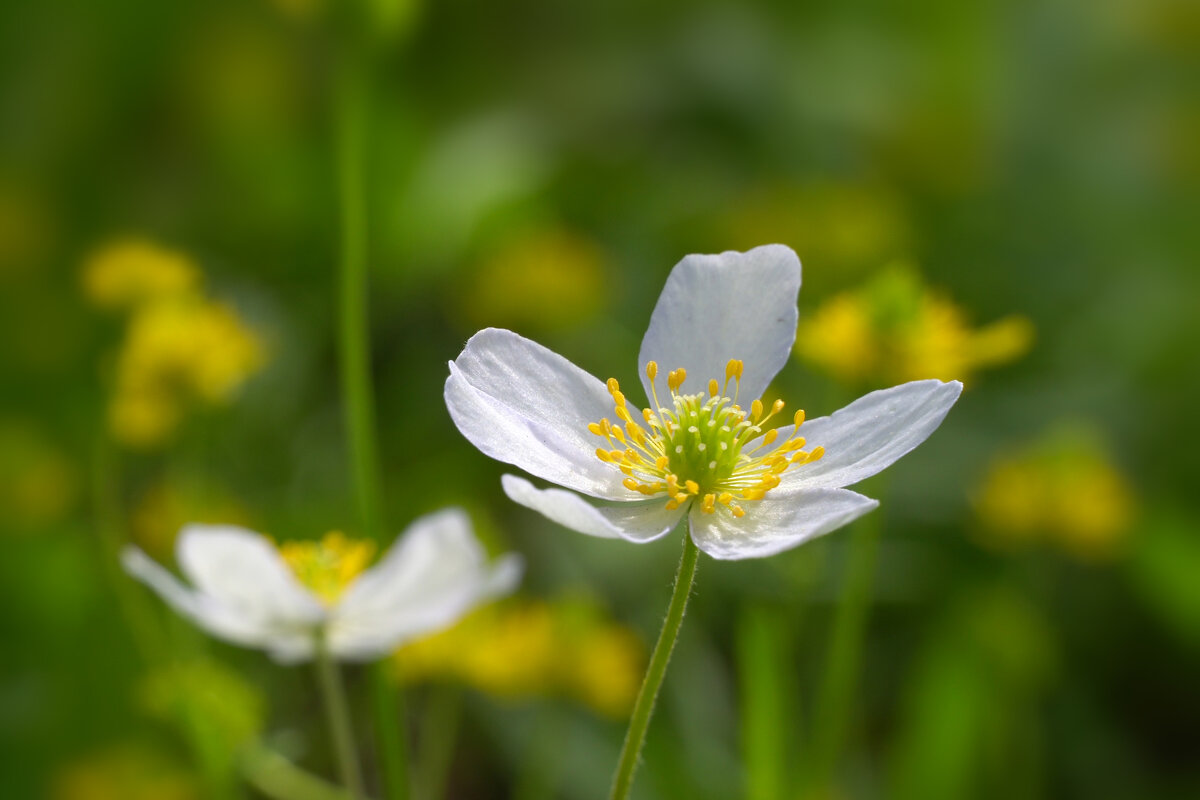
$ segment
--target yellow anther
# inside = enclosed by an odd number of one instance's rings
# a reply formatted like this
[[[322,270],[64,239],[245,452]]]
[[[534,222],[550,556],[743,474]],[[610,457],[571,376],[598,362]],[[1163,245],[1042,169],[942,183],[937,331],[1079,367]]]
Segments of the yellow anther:
[[[784,401],[776,399],[768,410],[761,399],[754,399],[745,410],[737,404],[737,390],[728,386],[730,379],[740,382],[745,366],[741,360],[731,359],[726,363],[724,387],[717,378],[709,378],[705,384],[709,395],[680,393],[688,372],[681,366],[666,374],[671,403],[664,407],[656,394],[657,362],[649,361],[644,366],[651,396],[649,409],[630,406],[615,377],[605,383],[612,398],[616,422],[605,418],[587,425],[588,433],[606,438],[609,448],[595,451],[599,460],[616,466],[623,475],[622,486],[646,496],[658,496],[667,501],[667,509],[678,508],[696,497],[703,513],[714,513],[720,505],[739,518],[747,512],[733,500],[758,500],[780,485],[780,476],[790,468],[820,458],[824,450],[802,451],[806,439],[793,433],[781,437],[778,428],[767,430],[767,422],[784,408]],[[804,420],[803,409],[792,415],[797,428]],[[643,419],[636,421],[639,410]]]
[[[816,446],[809,454],[809,461],[815,461],[819,459],[823,456],[825,452],[825,448],[822,446]]]
[[[730,359],[727,363],[725,374],[725,378],[726,382],[733,378],[738,378],[741,374],[741,362],[735,359]]]
[[[298,579],[317,594],[323,602],[331,604],[337,601],[342,592],[365,570],[374,552],[374,542],[349,539],[339,531],[327,533],[320,541],[287,542],[279,547],[280,555]]]

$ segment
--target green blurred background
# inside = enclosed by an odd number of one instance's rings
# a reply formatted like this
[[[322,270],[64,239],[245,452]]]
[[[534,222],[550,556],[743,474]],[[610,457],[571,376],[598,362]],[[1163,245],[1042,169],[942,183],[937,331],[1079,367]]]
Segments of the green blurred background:
[[[336,283],[340,213],[334,130],[341,63],[364,64],[371,329],[387,531],[443,504],[467,505],[490,549],[526,554],[525,600],[604,621],[651,645],[668,595],[679,535],[641,547],[577,536],[505,501],[500,466],[479,454],[454,430],[440,398],[447,363],[480,326],[512,327],[600,376],[635,382],[637,346],[667,271],[684,254],[788,243],[804,261],[800,346],[771,392],[819,417],[865,391],[916,377],[964,378],[968,389],[939,432],[866,491],[884,499],[866,635],[829,781],[805,795],[805,777],[828,735],[815,711],[853,534],[848,531],[762,562],[701,563],[697,591],[651,731],[637,798],[1200,797],[1200,425],[1200,313],[1200,6],[1190,0],[600,3],[304,0],[7,3],[0,12],[0,609],[0,772],[4,797],[105,798],[245,796],[228,743],[260,738],[316,774],[332,775],[310,672],[207,640],[176,621],[115,568],[114,547],[132,539],[169,564],[173,534],[185,520],[237,521],[286,540],[357,528],[338,378]],[[482,691],[446,665],[408,683],[417,759],[446,761],[450,798],[602,797],[623,733],[622,711],[532,677],[520,691]],[[186,284],[183,302],[149,300],[155,281]],[[349,671],[351,698],[366,704],[363,673]],[[579,658],[559,637],[545,657]],[[619,684],[622,659],[598,670]]]

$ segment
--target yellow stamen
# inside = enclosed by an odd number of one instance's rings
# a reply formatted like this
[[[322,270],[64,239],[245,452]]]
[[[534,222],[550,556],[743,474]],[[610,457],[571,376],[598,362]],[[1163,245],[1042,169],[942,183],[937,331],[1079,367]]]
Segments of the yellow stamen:
[[[739,517],[747,513],[733,499],[758,500],[780,485],[780,476],[790,468],[818,459],[824,450],[802,451],[805,440],[795,430],[781,437],[778,428],[767,429],[766,423],[782,411],[785,402],[776,399],[768,410],[761,399],[753,399],[747,412],[736,403],[745,364],[736,358],[726,362],[724,388],[715,377],[706,381],[707,394],[681,394],[681,389],[687,378],[686,368],[679,367],[666,373],[670,399],[664,407],[657,394],[658,362],[648,362],[645,367],[652,407],[640,410],[645,427],[636,421],[616,378],[606,382],[619,424],[613,424],[606,418],[588,425],[588,432],[606,439],[609,446],[596,451],[599,460],[615,465],[625,477],[622,486],[645,496],[665,496],[668,508],[678,508],[696,498],[703,513],[715,513],[719,505]],[[805,421],[802,409],[792,416],[796,429]],[[738,383],[730,397],[729,381]]]
[[[351,540],[338,531],[327,533],[320,541],[287,542],[279,547],[280,554],[299,580],[327,604],[332,605],[352,582],[365,570],[374,553],[375,543],[368,540]]]

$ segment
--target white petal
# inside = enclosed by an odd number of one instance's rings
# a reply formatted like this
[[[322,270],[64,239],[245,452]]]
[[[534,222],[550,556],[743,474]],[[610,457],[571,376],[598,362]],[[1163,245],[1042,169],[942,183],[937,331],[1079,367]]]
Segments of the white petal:
[[[745,406],[760,396],[788,359],[797,328],[797,297],[801,281],[801,264],[793,251],[781,245],[766,245],[744,253],[728,252],[717,255],[690,255],[681,260],[671,272],[656,305],[641,346],[638,365],[648,397],[650,385],[643,371],[647,361],[656,361],[662,374],[683,366],[689,375],[683,389],[693,393],[703,391],[711,378],[723,382],[727,363],[731,358],[745,361],[739,394]]]
[[[596,459],[595,450],[608,444],[587,430],[588,423],[614,417],[613,403],[605,384],[548,349],[504,329],[484,329],[470,339],[459,358],[450,364],[451,374],[445,385],[445,400],[453,420],[463,435],[485,454],[547,480],[599,498],[629,501],[640,497],[622,485],[619,470]]]
[[[451,625],[477,604],[512,591],[519,581],[522,570],[520,558],[511,554],[488,564],[484,549],[475,538],[467,514],[455,508],[424,516],[413,523],[377,565],[360,576],[348,589],[335,609],[328,632],[330,647],[339,658],[370,659],[390,651],[404,641]]]
[[[324,620],[326,612],[321,602],[299,582],[274,545],[264,536],[235,526],[191,524],[183,528],[177,542],[177,559],[181,569],[200,592],[239,612],[277,626],[309,627]]]
[[[123,549],[120,559],[126,571],[152,589],[177,612],[191,620],[199,627],[214,636],[239,645],[285,651],[292,655],[291,660],[301,660],[311,655],[312,639],[310,630],[286,630],[272,627],[263,619],[247,614],[212,597],[195,591],[183,585],[168,571],[138,548],[130,546]]]
[[[877,507],[879,502],[845,489],[812,489],[777,498],[774,491],[761,500],[745,503],[746,515],[738,519],[723,509],[711,514],[703,513],[697,506],[690,515],[691,535],[699,548],[714,558],[732,560],[771,556],[841,527]]]
[[[664,499],[608,506],[594,506],[574,493],[557,489],[540,490],[524,479],[511,475],[503,475],[501,481],[506,494],[514,501],[538,512],[554,522],[581,533],[602,538],[620,538],[639,543],[649,542],[667,534],[675,527],[685,511],[683,507],[668,511]]]
[[[804,422],[801,429],[807,451],[819,445],[825,448],[824,456],[816,462],[793,467],[783,474],[781,484],[772,494],[815,488],[848,486],[880,472],[923,442],[940,424],[961,393],[962,384],[956,381],[945,383],[935,380],[924,380],[909,383],[865,395],[832,415]],[[793,429],[793,425],[779,428],[778,442],[783,442]]]

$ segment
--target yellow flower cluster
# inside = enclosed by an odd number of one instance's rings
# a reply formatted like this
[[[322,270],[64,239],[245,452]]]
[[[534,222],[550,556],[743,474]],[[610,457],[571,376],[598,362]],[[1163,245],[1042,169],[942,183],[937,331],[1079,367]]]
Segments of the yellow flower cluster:
[[[857,290],[837,294],[800,322],[795,348],[797,356],[848,383],[875,381],[896,383],[931,378],[968,381],[975,371],[1015,360],[1028,351],[1033,341],[1033,327],[1027,317],[1009,316],[981,328],[971,328],[963,310],[947,298],[927,288],[913,268],[898,263],[884,270]]]
[[[239,387],[261,366],[263,360],[262,343],[231,308],[206,298],[202,290],[202,275],[187,256],[146,242],[134,240],[108,245],[86,262],[81,281],[86,295],[97,307],[127,311],[130,316],[117,358],[113,393],[109,408],[109,427],[116,440],[133,447],[147,447],[163,443],[174,432],[191,402],[214,407],[228,402]]]
[[[458,681],[498,697],[568,696],[605,715],[617,718],[628,713],[638,690],[645,658],[644,646],[632,631],[601,618],[595,609],[575,603],[548,603],[532,599],[484,607],[448,630],[404,646],[393,656],[398,676],[405,682],[442,678]]]
[[[985,526],[985,543],[1008,549],[1044,539],[1053,541],[1075,556],[1089,561],[1113,556],[1129,529],[1134,511],[1134,496],[1125,479],[1093,436],[1074,431],[1060,431],[1019,451],[996,458],[976,493],[975,507]]]

